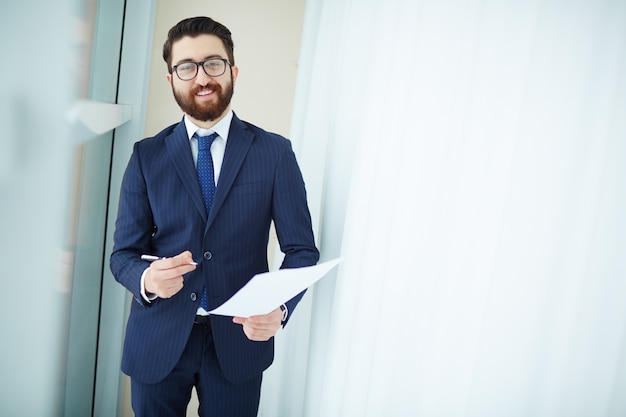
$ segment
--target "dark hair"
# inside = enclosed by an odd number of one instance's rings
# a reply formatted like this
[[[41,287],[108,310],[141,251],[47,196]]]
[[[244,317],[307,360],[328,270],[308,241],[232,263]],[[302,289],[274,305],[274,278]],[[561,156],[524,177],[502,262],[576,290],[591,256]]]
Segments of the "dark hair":
[[[169,30],[167,39],[163,46],[163,58],[167,64],[168,72],[171,73],[171,55],[173,43],[186,36],[195,37],[205,34],[214,35],[221,39],[226,50],[230,64],[234,66],[234,44],[232,39],[230,30],[220,23],[208,17],[194,17],[182,20]]]

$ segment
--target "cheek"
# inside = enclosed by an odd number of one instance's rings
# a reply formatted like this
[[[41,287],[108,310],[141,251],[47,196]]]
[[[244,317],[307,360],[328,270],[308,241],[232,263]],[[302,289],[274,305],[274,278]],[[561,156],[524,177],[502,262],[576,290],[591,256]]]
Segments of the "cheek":
[[[185,85],[181,85],[177,83],[173,83],[171,84],[172,92],[179,97],[183,97],[189,94],[189,90]]]

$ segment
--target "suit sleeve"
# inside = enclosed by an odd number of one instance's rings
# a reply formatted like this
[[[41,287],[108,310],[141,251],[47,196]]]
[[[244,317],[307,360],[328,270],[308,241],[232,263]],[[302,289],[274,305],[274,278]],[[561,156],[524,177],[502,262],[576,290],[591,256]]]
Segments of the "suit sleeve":
[[[114,236],[114,245],[110,261],[111,270],[116,280],[132,293],[136,301],[145,306],[151,305],[142,298],[140,285],[141,275],[150,264],[140,259],[141,254],[150,252],[150,244],[154,226],[145,180],[141,168],[139,147],[136,143],[124,175],[121,187],[119,204]]]
[[[286,255],[280,268],[295,268],[315,265],[319,259],[319,252],[315,245],[310,212],[308,206],[304,180],[290,145],[281,156],[276,173],[273,197],[273,218],[281,251]],[[296,306],[304,294],[304,291],[286,303],[289,313],[288,319],[293,313]]]

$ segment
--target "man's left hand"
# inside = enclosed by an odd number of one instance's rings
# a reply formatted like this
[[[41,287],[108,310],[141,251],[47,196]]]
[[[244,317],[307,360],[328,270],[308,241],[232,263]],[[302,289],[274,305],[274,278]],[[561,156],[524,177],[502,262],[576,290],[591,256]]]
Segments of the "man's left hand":
[[[236,317],[233,318],[233,322],[242,325],[244,333],[251,341],[266,341],[275,336],[278,330],[280,329],[283,316],[283,311],[279,308],[276,309],[265,315],[252,316],[248,318]]]

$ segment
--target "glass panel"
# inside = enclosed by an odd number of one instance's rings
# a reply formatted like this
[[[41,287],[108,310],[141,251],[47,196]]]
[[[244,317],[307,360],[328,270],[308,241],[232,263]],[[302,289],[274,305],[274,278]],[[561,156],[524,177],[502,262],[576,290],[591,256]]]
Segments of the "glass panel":
[[[82,57],[90,53],[80,49],[84,39],[76,34],[82,30],[82,16],[76,2],[45,2],[26,0],[17,2],[3,2],[0,6],[0,37],[6,42],[0,63],[0,122],[4,128],[0,140],[0,261],[3,266],[3,300],[0,304],[0,333],[3,341],[0,350],[0,368],[6,380],[0,395],[0,402],[3,415],[26,415],[31,416],[60,415],[63,409],[64,375],[67,341],[67,315],[69,310],[74,232],[72,214],[73,203],[72,172],[74,167],[75,143],[74,126],[69,125],[67,116],[72,104],[84,89],[85,81]],[[18,76],[8,69],[17,63],[21,63]],[[33,62],[48,62],[45,73]]]
[[[93,406],[102,283],[104,263],[104,250],[113,132],[96,135],[78,120],[73,125],[72,133],[77,144],[74,154],[74,171],[68,222],[69,228],[68,248],[72,256],[72,273],[68,333],[65,404],[65,416],[91,415]],[[116,101],[120,41],[122,34],[123,2],[98,2],[94,0],[84,0],[81,5],[78,37],[79,64],[80,74],[77,78],[80,98],[112,103]]]

